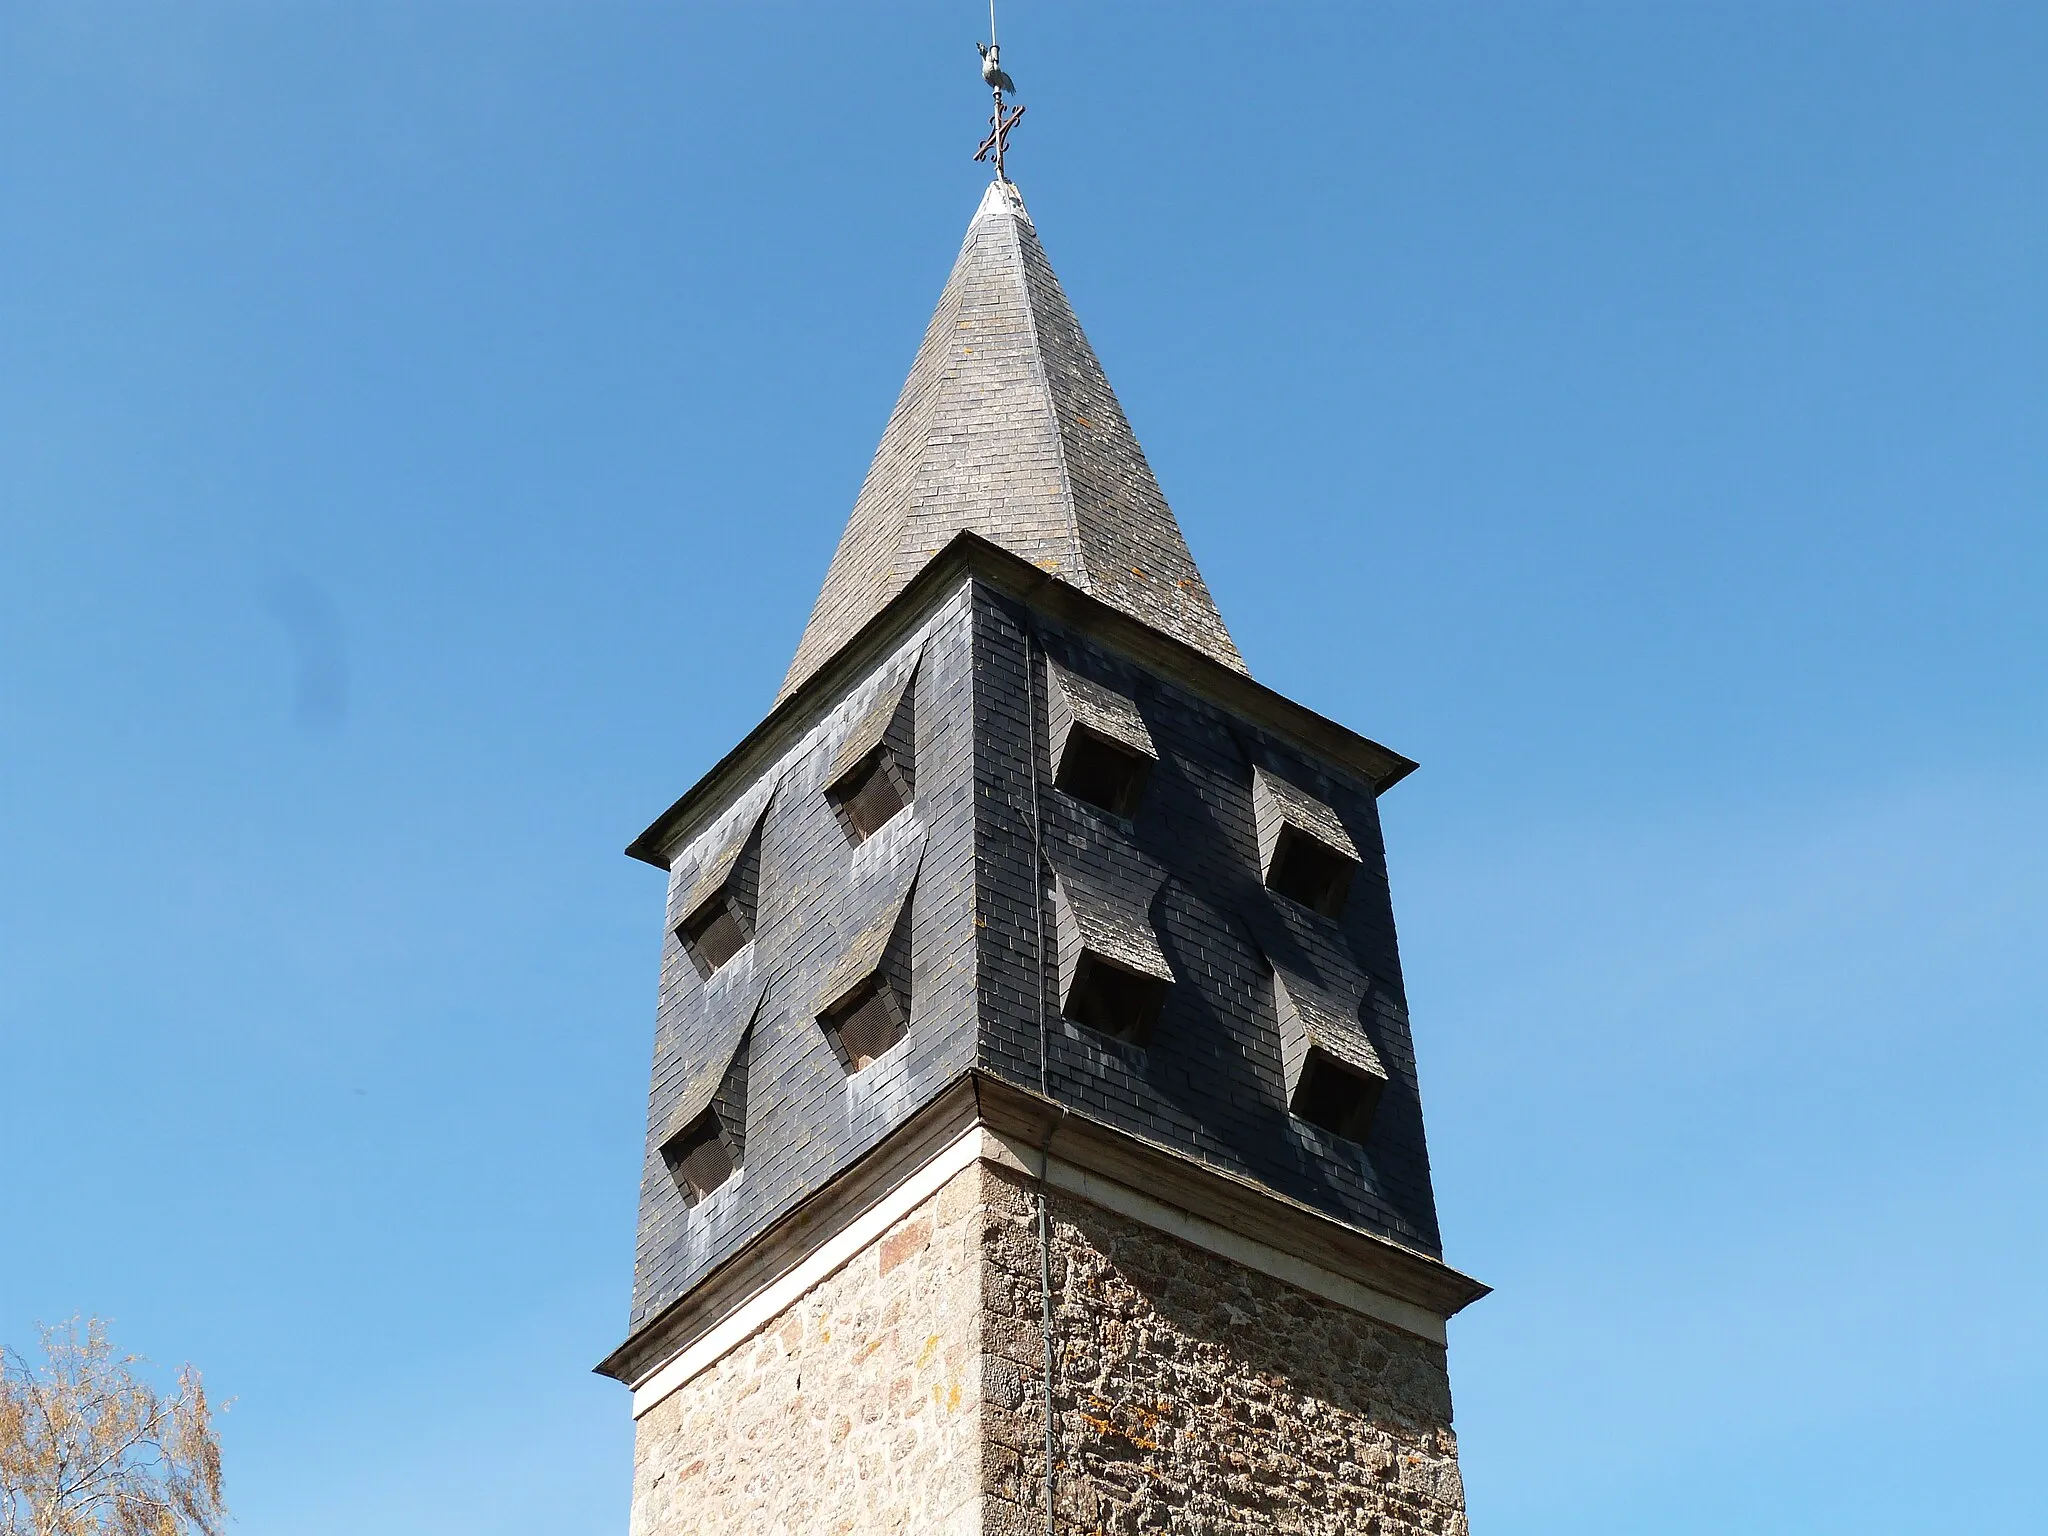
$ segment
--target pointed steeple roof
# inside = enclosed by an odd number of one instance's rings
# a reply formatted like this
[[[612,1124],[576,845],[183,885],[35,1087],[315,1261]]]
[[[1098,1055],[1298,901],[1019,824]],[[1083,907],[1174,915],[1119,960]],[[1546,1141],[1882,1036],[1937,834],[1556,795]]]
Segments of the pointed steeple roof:
[[[968,529],[1240,672],[1246,670],[1133,433],[1049,264],[1015,184],[997,180],[980,204],[865,480],[782,690],[786,697],[880,611],[955,534]]]

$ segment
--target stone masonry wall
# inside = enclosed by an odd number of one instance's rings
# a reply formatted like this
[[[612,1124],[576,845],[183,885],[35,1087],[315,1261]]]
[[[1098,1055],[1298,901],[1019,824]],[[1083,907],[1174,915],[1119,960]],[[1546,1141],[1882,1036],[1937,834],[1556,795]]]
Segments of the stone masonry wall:
[[[962,1173],[877,1242],[712,1367],[646,1413],[638,1422],[631,1536],[874,1536],[898,1532],[975,1536],[979,1529],[984,1172],[978,1164]]]
[[[1035,1183],[982,1163],[962,1173],[883,1238],[639,1421],[632,1536],[894,1536],[1035,1536],[1043,1530],[1044,1363]],[[1056,1193],[1053,1197],[1060,1536],[1266,1536],[1467,1536],[1443,1349],[1097,1207]]]
[[[1062,1536],[1171,1532],[1178,1536],[1467,1536],[1443,1349],[1104,1210],[1054,1193],[1053,1199],[1060,1529]],[[1033,1183],[991,1169],[987,1186],[988,1301],[984,1466],[989,1495],[984,1531],[1010,1536],[1043,1531],[1044,1408],[1039,1240]]]

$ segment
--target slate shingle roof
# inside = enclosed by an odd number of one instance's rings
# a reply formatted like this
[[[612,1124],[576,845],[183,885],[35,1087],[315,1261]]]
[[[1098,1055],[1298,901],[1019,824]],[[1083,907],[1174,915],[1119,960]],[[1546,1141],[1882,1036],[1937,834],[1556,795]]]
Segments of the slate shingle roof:
[[[956,533],[966,528],[1021,555],[1093,595],[1241,672],[1247,670],[1097,359],[1059,285],[1015,185],[997,181],[981,202],[883,436],[782,689],[786,697],[879,612]]]

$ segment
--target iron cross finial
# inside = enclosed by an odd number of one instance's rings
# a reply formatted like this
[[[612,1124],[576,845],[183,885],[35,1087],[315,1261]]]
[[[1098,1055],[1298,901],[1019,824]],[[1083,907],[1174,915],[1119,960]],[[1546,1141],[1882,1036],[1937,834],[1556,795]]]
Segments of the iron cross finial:
[[[1005,96],[1015,94],[1015,84],[1000,65],[999,45],[992,41],[987,45],[976,43],[981,56],[981,77],[992,91],[993,107],[990,132],[981,144],[975,156],[977,162],[992,160],[998,181],[1008,181],[1004,163],[1008,136],[1025,113],[1025,106],[1005,107]],[[994,7],[991,3],[991,37],[994,37]]]

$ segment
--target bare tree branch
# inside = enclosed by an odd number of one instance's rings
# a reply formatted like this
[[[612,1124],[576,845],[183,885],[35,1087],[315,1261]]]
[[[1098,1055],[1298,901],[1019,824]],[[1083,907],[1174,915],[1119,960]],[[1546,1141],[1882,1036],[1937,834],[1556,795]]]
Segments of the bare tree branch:
[[[0,1536],[222,1536],[226,1519],[218,1442],[201,1377],[188,1366],[179,1371],[175,1395],[162,1397],[138,1370],[148,1363],[135,1355],[116,1358],[100,1320],[77,1320],[43,1331],[44,1363],[38,1368],[16,1351],[0,1349]]]

